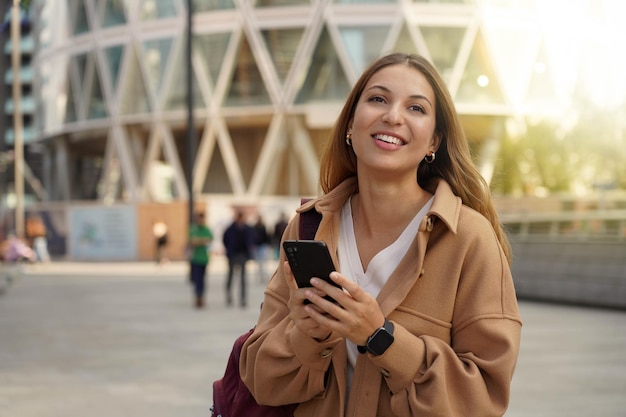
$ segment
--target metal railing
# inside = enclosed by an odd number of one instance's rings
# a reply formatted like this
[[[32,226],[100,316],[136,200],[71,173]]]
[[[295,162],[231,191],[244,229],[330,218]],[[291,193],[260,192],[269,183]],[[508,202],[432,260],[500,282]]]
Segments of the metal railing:
[[[621,242],[626,241],[626,210],[598,210],[596,211],[564,211],[556,213],[550,212],[539,212],[505,213],[500,215],[501,222],[509,235],[517,240],[529,240],[535,237],[553,240],[604,240]]]

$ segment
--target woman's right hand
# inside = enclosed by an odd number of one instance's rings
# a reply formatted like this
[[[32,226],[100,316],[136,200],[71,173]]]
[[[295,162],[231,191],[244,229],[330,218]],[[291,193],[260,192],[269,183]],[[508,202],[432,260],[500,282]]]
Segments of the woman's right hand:
[[[305,307],[306,306],[313,308],[320,314],[326,314],[314,304],[305,304],[306,297],[305,292],[315,289],[309,288],[303,289],[298,287],[288,262],[285,261],[283,267],[286,283],[289,289],[289,296],[288,305],[290,312],[290,318],[298,329],[312,338],[319,341],[328,339],[331,334],[331,330],[326,327],[321,325],[316,321],[311,318]],[[325,294],[317,290],[316,291],[322,298]]]

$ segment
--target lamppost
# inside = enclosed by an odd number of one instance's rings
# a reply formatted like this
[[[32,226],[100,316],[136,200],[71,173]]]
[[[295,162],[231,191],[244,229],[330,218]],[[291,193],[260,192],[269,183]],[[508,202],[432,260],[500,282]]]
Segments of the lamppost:
[[[192,31],[193,0],[187,0],[187,14],[186,59],[186,73],[187,113],[187,165],[186,178],[188,187],[189,211],[189,224],[192,224],[194,217],[193,178],[193,171],[196,143],[193,114],[194,107],[193,96],[193,80],[192,57]]]
[[[13,117],[14,131],[14,175],[16,204],[15,205],[15,235],[20,238],[24,237],[24,170],[23,166],[24,162],[23,141],[23,124],[21,104],[21,96],[22,98],[20,73],[21,65],[20,42],[20,0],[13,0],[11,19],[12,62],[13,81],[12,86],[12,90],[14,109]]]

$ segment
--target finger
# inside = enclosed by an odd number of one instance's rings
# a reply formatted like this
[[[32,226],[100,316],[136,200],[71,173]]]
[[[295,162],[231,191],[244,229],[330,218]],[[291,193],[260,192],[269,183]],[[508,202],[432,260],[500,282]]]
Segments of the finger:
[[[356,282],[349,278],[343,275],[338,272],[334,271],[330,275],[331,280],[336,283],[343,288],[343,291],[350,295],[354,299],[358,301],[362,301],[369,295]]]
[[[283,264],[283,269],[285,276],[285,280],[290,290],[290,291],[294,291],[298,289],[298,287],[291,269],[289,263],[285,260]]]

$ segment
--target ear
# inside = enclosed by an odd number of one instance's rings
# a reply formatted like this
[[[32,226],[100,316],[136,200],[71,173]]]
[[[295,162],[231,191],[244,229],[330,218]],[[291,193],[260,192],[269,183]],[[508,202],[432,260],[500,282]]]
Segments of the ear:
[[[433,152],[437,152],[441,144],[441,140],[442,134],[439,132],[435,132],[432,138],[431,139],[430,148]]]

